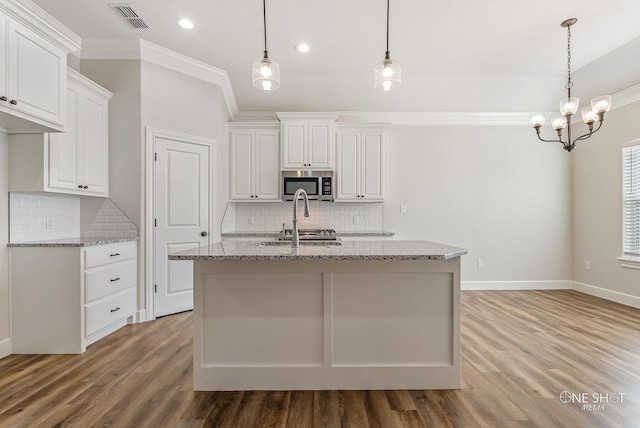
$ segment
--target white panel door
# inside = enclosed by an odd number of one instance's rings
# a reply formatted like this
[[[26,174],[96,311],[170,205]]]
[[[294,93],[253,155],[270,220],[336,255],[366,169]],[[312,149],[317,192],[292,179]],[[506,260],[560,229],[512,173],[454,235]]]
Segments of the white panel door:
[[[81,174],[80,167],[81,160],[78,156],[79,150],[78,124],[82,119],[78,116],[82,113],[78,107],[78,101],[81,96],[75,87],[70,86],[68,90],[67,99],[67,120],[64,133],[49,133],[49,188],[74,191],[78,191],[78,178]]]
[[[358,200],[359,191],[358,187],[359,181],[359,136],[358,132],[350,133],[345,132],[338,135],[338,149],[337,162],[338,170],[336,200]]]
[[[311,169],[318,170],[333,170],[334,166],[334,151],[333,124],[309,124],[309,125],[309,132],[307,164]]]
[[[84,143],[82,147],[83,165],[84,170],[81,176],[84,184],[88,187],[87,192],[100,195],[108,195],[108,102],[101,98],[88,93],[82,103],[83,109],[84,121],[81,131],[83,134],[82,139]]]
[[[361,169],[360,193],[365,200],[384,200],[384,145],[383,134],[380,132],[363,132],[361,143]]]
[[[302,123],[293,123],[291,124],[283,124],[283,138],[282,169],[302,169],[307,167],[307,156],[306,152],[307,136],[307,125]]]
[[[155,151],[156,155],[154,184],[155,218],[155,296],[154,313],[156,317],[193,309],[193,267],[191,261],[168,261],[168,253],[195,248],[209,243],[210,154],[210,146],[192,143],[173,138],[156,137],[155,142]]]
[[[231,193],[230,198],[236,200],[240,200],[245,199],[249,200],[253,199],[254,194],[253,183],[253,173],[254,169],[253,165],[254,149],[254,134],[250,132],[238,132],[232,134],[231,149]]]

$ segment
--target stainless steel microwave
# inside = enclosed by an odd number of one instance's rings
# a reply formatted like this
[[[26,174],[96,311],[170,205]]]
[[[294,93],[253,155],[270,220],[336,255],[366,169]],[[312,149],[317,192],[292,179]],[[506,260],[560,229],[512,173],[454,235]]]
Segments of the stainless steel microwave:
[[[282,200],[287,201],[292,201],[297,190],[301,188],[306,191],[309,200],[334,201],[334,180],[332,171],[282,171]]]

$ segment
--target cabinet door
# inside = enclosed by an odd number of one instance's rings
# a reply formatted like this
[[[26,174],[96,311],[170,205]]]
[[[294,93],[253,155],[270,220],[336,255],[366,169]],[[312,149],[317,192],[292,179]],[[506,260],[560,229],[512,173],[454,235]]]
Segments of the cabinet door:
[[[254,134],[249,132],[232,133],[231,144],[231,180],[230,198],[236,200],[251,200],[253,195],[252,182],[253,184],[253,154],[254,146],[253,144]]]
[[[7,32],[8,20],[4,15],[0,14],[0,59],[7,59]],[[7,98],[7,101],[0,101],[0,105],[8,105],[9,101],[8,102],[7,74],[7,67],[5,62],[5,66],[0,67],[0,96]]]
[[[334,144],[333,129],[333,124],[317,124],[309,123],[307,153],[307,166],[314,170],[333,170],[334,166],[334,152],[333,148]]]
[[[336,200],[360,200],[359,195],[358,183],[359,173],[359,133],[355,132],[345,132],[338,135],[337,152],[337,177]]]
[[[48,187],[54,190],[66,190],[76,192],[78,191],[78,179],[80,172],[78,125],[80,121],[79,99],[82,95],[74,88],[69,86],[67,97],[67,121],[64,133],[53,133],[49,134],[49,180]]]
[[[108,196],[108,101],[88,93],[79,103],[83,119],[80,124],[78,132],[80,133],[82,143],[80,148],[81,158],[81,173],[79,183],[87,187],[84,193],[100,196]]]
[[[381,132],[363,132],[360,144],[360,191],[361,199],[368,201],[380,201],[384,200],[384,134]]]
[[[255,172],[254,176],[255,194],[260,200],[280,200],[279,184],[280,180],[279,161],[279,148],[280,144],[278,131],[272,132],[257,132],[255,140]]]
[[[8,78],[7,83],[8,99],[14,101],[11,108],[56,125],[63,126],[65,122],[64,111],[66,92],[66,55],[62,51],[27,28],[13,21],[8,22]]]
[[[307,123],[283,123],[282,129],[283,133],[282,162],[282,169],[294,170],[305,169],[309,166],[308,165],[306,150],[307,138]]]

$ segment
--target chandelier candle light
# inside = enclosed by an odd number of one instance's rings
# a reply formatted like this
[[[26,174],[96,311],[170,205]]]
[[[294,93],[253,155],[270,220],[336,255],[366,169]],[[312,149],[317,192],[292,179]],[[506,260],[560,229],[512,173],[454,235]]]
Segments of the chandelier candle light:
[[[276,62],[269,59],[267,47],[266,24],[266,0],[263,0],[263,14],[264,36],[264,55],[262,59],[255,62],[252,68],[252,82],[255,87],[262,90],[274,90],[280,88],[280,71],[279,66]]]
[[[387,0],[387,21],[386,44],[386,48],[385,59],[377,64],[374,70],[374,86],[377,90],[381,88],[385,91],[389,91],[401,83],[401,67],[399,63],[390,58],[389,45],[389,0]]]
[[[567,27],[567,65],[568,69],[566,89],[567,89],[567,98],[560,101],[560,111],[561,115],[553,118],[551,124],[558,136],[558,140],[549,140],[543,139],[540,135],[540,129],[545,121],[545,113],[536,113],[532,115],[530,119],[539,139],[545,142],[558,142],[562,143],[564,149],[570,152],[576,147],[576,142],[590,138],[592,134],[598,131],[602,125],[605,113],[610,109],[611,103],[611,96],[607,95],[599,96],[591,100],[590,106],[584,107],[581,111],[582,119],[588,126],[588,133],[582,135],[572,140],[571,120],[573,115],[576,113],[579,106],[579,98],[571,96],[571,89],[573,85],[571,81],[571,53],[570,49],[571,35],[570,27],[577,22],[577,18],[571,18],[561,22],[561,27]],[[563,128],[567,128],[566,139],[563,139],[562,132]],[[594,129],[594,122],[598,122],[598,126]]]

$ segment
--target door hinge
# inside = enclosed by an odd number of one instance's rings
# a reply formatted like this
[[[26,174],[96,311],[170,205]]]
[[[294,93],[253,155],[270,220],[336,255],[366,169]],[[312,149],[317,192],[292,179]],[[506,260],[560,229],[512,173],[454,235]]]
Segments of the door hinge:
[[[154,293],[157,293],[157,284],[154,284]]]
[[[157,152],[155,152],[154,155],[154,161],[157,161]]]
[[[154,218],[154,227],[157,227],[157,219]]]

